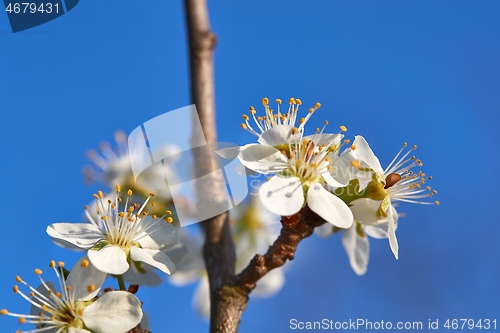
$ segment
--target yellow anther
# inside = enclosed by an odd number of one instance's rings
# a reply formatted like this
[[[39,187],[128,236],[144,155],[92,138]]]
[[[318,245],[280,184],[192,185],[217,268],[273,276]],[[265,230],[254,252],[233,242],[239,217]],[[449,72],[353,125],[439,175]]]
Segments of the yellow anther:
[[[118,202],[122,203],[120,202],[122,202],[122,198],[118,198]]]
[[[281,105],[282,104],[282,100],[278,98],[278,99],[275,100],[276,103]]]
[[[419,167],[422,167],[423,165],[423,163],[419,163]]]
[[[167,217],[166,219],[167,223],[172,223],[173,222],[173,218],[171,217]]]
[[[268,105],[269,103],[269,99],[265,97],[265,98],[262,99],[262,104],[264,105]]]
[[[29,295],[30,297],[34,297],[35,293],[34,292],[30,292]]]
[[[14,293],[18,293],[19,291],[19,289],[17,285],[13,287],[13,289]]]
[[[407,142],[404,142],[404,147],[407,147]]]
[[[352,144],[350,148],[353,150],[356,150],[357,146],[354,144]]]
[[[343,125],[341,127],[340,125],[340,130],[344,132],[348,131],[347,130],[347,127]]]
[[[166,210],[166,214],[171,215],[172,213],[172,211],[168,210]]]
[[[433,190],[433,194],[437,194],[438,191],[437,190]]]
[[[297,98],[295,100],[296,104],[301,105],[302,105],[302,103],[301,99]]]
[[[299,132],[298,128],[294,127],[292,130],[293,133],[299,133]]]
[[[295,98],[291,97],[293,98],[289,98],[289,102],[287,103],[291,104],[295,104]]]
[[[89,261],[85,259],[86,260],[82,260],[81,265],[81,267],[86,268],[89,266]]]
[[[105,221],[108,220],[108,216],[105,215],[100,218]]]
[[[108,201],[108,204],[110,204],[112,203],[112,201],[108,199],[107,203]]]
[[[316,104],[315,102],[314,108],[317,109],[321,107],[321,105],[318,101]]]
[[[117,192],[119,193],[121,190],[120,184],[119,186],[118,183],[115,187]]]
[[[93,194],[93,197],[97,199],[99,199],[99,196],[97,194]]]
[[[144,216],[147,216],[148,214],[148,213],[144,211],[145,212],[142,212],[143,217]]]
[[[432,189],[430,188],[432,187],[428,186],[425,188],[429,191]]]
[[[440,201],[435,201],[436,206],[437,205],[440,205]]]
[[[349,144],[351,142],[349,141],[351,140],[348,139],[344,140],[345,145],[346,144]]]
[[[303,124],[305,122],[305,118],[301,118],[300,117],[299,124]]]
[[[36,275],[41,275],[42,274],[42,270],[38,269],[35,269],[34,272]]]
[[[251,115],[255,115],[256,114],[256,110],[252,107],[251,106],[250,113]]]
[[[244,123],[240,124],[240,127],[245,130],[247,129],[247,128],[246,124],[242,124]]]
[[[353,160],[355,161],[351,161],[351,166],[355,167],[359,167],[360,165],[359,161]]]
[[[414,145],[413,148],[413,150],[416,150],[417,149],[417,145]]]
[[[124,212],[121,212],[117,215],[120,217],[124,217]]]
[[[21,325],[22,324],[26,323],[26,321],[25,317],[20,317],[18,321]]]
[[[129,217],[127,220],[130,222],[134,222],[135,220],[135,218],[133,217]]]
[[[259,122],[263,121],[263,117],[262,116],[258,116],[257,119]]]
[[[328,166],[328,170],[330,171],[334,171],[334,167],[332,166]]]
[[[132,190],[129,189],[127,192],[128,197],[129,196],[132,196],[132,192],[133,194]]]
[[[83,209],[88,210],[89,208],[89,206],[87,205],[83,207],[85,208]]]
[[[328,125],[329,124],[328,120],[325,120],[325,125]]]
[[[66,288],[67,291],[71,291],[72,289],[71,285],[67,285]],[[59,296],[61,294],[58,293],[57,295]]]
[[[18,283],[22,282],[22,280],[20,276],[16,276],[15,278]]]
[[[157,218],[157,215],[153,215],[152,218],[155,219]]]
[[[99,190],[98,193],[99,196],[102,200],[103,196],[103,192]]]
[[[7,309],[4,309],[0,310],[0,315],[6,315],[8,313]]]
[[[54,268],[56,265],[55,261],[53,260],[51,260],[49,266],[50,268]]]
[[[89,292],[93,292],[96,288],[94,284],[91,284],[87,286],[88,293]]]
[[[248,115],[244,114],[243,113],[242,118],[247,121],[249,120],[249,119]]]
[[[314,108],[310,108],[308,111],[308,113],[312,113],[316,110]]]

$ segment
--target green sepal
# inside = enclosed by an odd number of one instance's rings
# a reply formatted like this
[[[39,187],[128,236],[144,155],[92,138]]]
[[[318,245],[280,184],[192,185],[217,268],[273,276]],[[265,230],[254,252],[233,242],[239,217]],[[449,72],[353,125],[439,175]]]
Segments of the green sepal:
[[[91,249],[92,250],[98,251],[100,250],[104,247],[110,244],[107,240],[101,240],[95,244]]]
[[[355,200],[360,199],[358,198],[363,198],[363,192],[360,192],[359,189],[360,188],[358,179],[352,179],[347,186],[339,188],[338,188],[332,193],[337,196],[347,204],[349,204]]]
[[[356,225],[356,232],[359,237],[363,238],[367,237],[366,236],[363,230],[362,231],[362,226],[360,222],[355,221]]]
[[[132,262],[134,266],[137,270],[139,272],[143,274],[147,273],[146,272],[146,271],[143,265],[142,266],[142,262],[132,261],[134,262]]]

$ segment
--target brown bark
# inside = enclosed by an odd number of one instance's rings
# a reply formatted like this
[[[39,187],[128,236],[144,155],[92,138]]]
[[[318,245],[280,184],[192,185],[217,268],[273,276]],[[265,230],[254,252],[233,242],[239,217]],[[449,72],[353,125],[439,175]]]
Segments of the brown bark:
[[[203,133],[197,133],[193,131],[192,142],[199,142],[199,136],[204,134],[205,139],[208,144],[217,142],[217,135],[215,121],[213,52],[216,42],[216,37],[210,28],[206,0],[184,0],[189,43],[190,65],[191,89],[192,103],[196,105],[199,118],[203,129]],[[229,294],[224,292],[223,281],[229,279],[234,276],[235,258],[235,252],[230,233],[228,213],[224,213],[202,222],[202,226],[205,232],[206,239],[203,252],[210,283],[211,313],[210,332],[236,332],[243,309],[239,303],[235,305],[234,298]],[[218,160],[212,156],[210,146],[205,149],[196,149],[194,156],[197,177],[206,176],[205,182],[199,185],[197,189],[198,201],[205,205],[212,205],[219,206],[225,199],[226,192],[224,179],[213,172],[218,170]],[[203,210],[203,206],[198,208]]]

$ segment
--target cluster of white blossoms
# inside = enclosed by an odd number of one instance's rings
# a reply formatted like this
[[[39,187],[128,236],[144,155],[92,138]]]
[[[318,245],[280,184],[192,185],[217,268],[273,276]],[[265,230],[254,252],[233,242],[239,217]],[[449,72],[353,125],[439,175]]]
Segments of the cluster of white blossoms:
[[[42,284],[36,289],[18,276],[16,281],[29,289],[28,293],[21,292],[18,285],[13,290],[31,304],[31,314],[23,315],[3,309],[0,314],[18,317],[20,323],[33,323],[37,328],[23,332],[84,333],[124,333],[139,325],[146,325],[141,303],[133,293],[139,285],[159,285],[162,281],[161,275],[167,274],[171,283],[179,286],[199,279],[199,284],[194,299],[195,308],[204,318],[210,314],[209,284],[201,252],[203,237],[194,237],[174,224],[175,210],[195,216],[197,207],[195,198],[178,199],[174,208],[170,190],[164,187],[166,178],[176,180],[175,170],[161,163],[153,164],[136,178],[132,171],[132,165],[142,165],[144,156],[150,153],[135,148],[130,151],[124,133],[118,132],[116,136],[118,147],[113,149],[107,144],[101,145],[101,153],[91,152],[88,156],[99,170],[86,175],[109,186],[109,191],[94,193],[94,201],[85,208],[87,223],[52,223],[45,230],[57,246],[86,252],[69,273],[64,268],[64,263],[50,262],[59,283],[59,292],[53,284],[42,279],[40,270],[35,270]],[[425,183],[432,178],[413,168],[422,166],[422,161],[411,155],[412,149],[405,144],[384,170],[363,136],[356,136],[353,142],[343,138],[347,128],[340,125],[340,133],[326,133],[328,122],[307,134],[307,124],[321,105],[317,103],[308,110],[305,117],[299,117],[300,99],[290,98],[287,110],[281,110],[282,100],[276,99],[277,111],[271,110],[268,98],[263,98],[265,115],[259,116],[254,108],[250,106],[250,116],[243,115],[244,122],[241,127],[257,137],[257,142],[238,147],[222,149],[216,152],[223,158],[238,158],[246,169],[271,177],[260,186],[258,196],[231,210],[232,219],[231,232],[236,251],[236,273],[243,271],[256,254],[264,254],[279,236],[279,216],[289,217],[310,210],[325,221],[315,232],[325,237],[342,231],[342,242],[353,270],[359,275],[366,273],[369,256],[369,237],[387,239],[397,260],[399,247],[396,235],[399,214],[395,209],[397,202],[427,204],[440,203],[428,199],[437,193]],[[275,295],[284,285],[284,267],[270,271],[258,281],[253,295],[262,297]],[[117,279],[119,290],[99,292],[108,275]],[[178,150],[174,145],[164,145],[164,156],[174,156]],[[163,189],[160,195],[152,194],[156,187]],[[129,189],[122,195],[121,187]]]
[[[313,134],[306,136],[306,124],[312,115],[320,106],[319,102],[307,111],[307,117],[299,118],[298,114],[299,108],[302,103],[300,99],[290,98],[287,112],[281,110],[282,101],[278,98],[276,113],[269,105],[269,101],[266,97],[261,101],[265,109],[265,115],[259,117],[254,107],[250,107],[250,113],[255,124],[251,124],[249,115],[242,115],[245,122],[240,126],[257,137],[257,143],[248,144],[241,147],[223,149],[217,152],[224,158],[238,157],[245,167],[258,173],[272,176],[260,187],[259,196],[263,205],[273,213],[284,216],[290,216],[299,212],[306,206],[327,222],[316,230],[319,234],[324,236],[343,230],[342,242],[347,253],[353,270],[360,275],[366,272],[369,253],[369,246],[366,234],[376,238],[388,238],[390,246],[397,260],[398,257],[398,244],[395,232],[398,218],[394,203],[398,201],[423,204],[439,204],[439,201],[424,201],[437,193],[424,183],[431,178],[420,172],[413,172],[412,168],[423,165],[421,161],[410,155],[411,151],[404,152],[407,143],[384,170],[363,136],[356,136],[354,141],[343,140],[343,133],[347,130],[345,126],[340,126],[341,133],[331,134],[325,132],[327,121],[322,129],[317,128]],[[341,152],[342,146],[347,147]]]

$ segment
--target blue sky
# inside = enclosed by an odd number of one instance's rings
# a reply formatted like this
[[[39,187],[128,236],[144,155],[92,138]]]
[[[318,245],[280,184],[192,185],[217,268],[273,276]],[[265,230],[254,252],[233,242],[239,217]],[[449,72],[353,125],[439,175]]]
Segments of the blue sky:
[[[407,214],[397,229],[400,246],[399,261],[395,260],[385,240],[372,241],[368,273],[360,278],[352,272],[338,236],[325,240],[313,236],[300,244],[294,265],[288,270],[286,285],[274,299],[251,300],[242,320],[240,332],[289,332],[289,320],[316,321],[326,318],[336,321],[364,318],[374,321],[423,321],[452,318],[493,319],[498,316],[500,231],[497,208],[500,197],[495,173],[499,164],[500,64],[500,3],[496,1],[390,1],[323,1],[209,3],[212,27],[218,38],[215,60],[217,121],[219,140],[245,144],[255,139],[238,127],[250,104],[259,109],[261,97],[278,98],[300,97],[307,108],[319,100],[323,105],[312,120],[314,129],[328,119],[333,132],[341,125],[348,126],[347,136],[364,135],[383,164],[388,164],[404,142],[418,145],[417,156],[424,161],[423,171],[433,176],[432,184],[439,192],[440,206],[401,205],[399,210]],[[0,103],[1,122],[0,171],[3,176],[0,207],[4,217],[0,241],[5,252],[0,257],[0,307],[19,312],[29,312],[28,304],[10,291],[17,273],[36,284],[33,268],[46,266],[51,259],[64,259],[70,266],[80,255],[57,248],[45,233],[46,226],[57,221],[81,221],[83,208],[99,185],[85,186],[81,168],[88,163],[84,153],[104,140],[111,141],[117,128],[128,132],[157,115],[190,104],[185,26],[181,1],[89,1],[80,2],[72,11],[48,23],[23,32],[12,34],[6,14],[0,14]],[[151,318],[153,332],[207,332],[207,324],[192,312],[191,300],[195,285],[179,288],[167,284],[158,288],[142,288],[138,294]],[[2,330],[13,331],[20,327],[13,318],[2,318]]]

